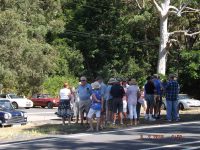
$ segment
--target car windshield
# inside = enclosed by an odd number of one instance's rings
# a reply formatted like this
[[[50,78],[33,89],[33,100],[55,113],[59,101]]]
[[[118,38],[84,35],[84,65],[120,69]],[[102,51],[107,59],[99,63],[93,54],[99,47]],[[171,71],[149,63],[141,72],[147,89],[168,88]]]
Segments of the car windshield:
[[[187,95],[179,95],[179,99],[189,99],[191,98]]]
[[[10,98],[13,99],[22,98],[22,96],[18,96],[14,94],[9,94]]]
[[[13,108],[10,102],[8,101],[0,101],[0,110],[12,110]]]
[[[51,98],[53,97],[49,94],[44,94],[43,97],[46,98]]]

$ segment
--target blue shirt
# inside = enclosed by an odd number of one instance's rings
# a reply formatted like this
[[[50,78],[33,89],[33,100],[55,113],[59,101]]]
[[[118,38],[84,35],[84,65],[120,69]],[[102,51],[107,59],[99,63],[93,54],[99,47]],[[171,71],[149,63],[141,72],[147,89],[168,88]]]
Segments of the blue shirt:
[[[101,91],[100,89],[95,89],[93,90],[92,91],[92,95],[95,95],[97,99],[101,101],[102,96]],[[92,98],[93,102],[98,103],[93,99]]]
[[[170,101],[174,101],[178,100],[178,96],[179,88],[178,82],[174,80],[171,80],[167,82],[166,89],[166,100]]]
[[[156,89],[156,93],[157,95],[161,95],[161,88],[162,84],[161,86],[161,81],[157,79],[154,79],[153,82]]]
[[[101,86],[100,90],[101,88],[101,94],[105,100],[106,98],[106,89],[107,87],[103,82],[100,84]]]
[[[90,84],[85,84],[87,85],[82,86],[84,85],[79,85],[77,89],[78,96],[80,100],[80,101],[89,100],[92,93],[92,88]]]

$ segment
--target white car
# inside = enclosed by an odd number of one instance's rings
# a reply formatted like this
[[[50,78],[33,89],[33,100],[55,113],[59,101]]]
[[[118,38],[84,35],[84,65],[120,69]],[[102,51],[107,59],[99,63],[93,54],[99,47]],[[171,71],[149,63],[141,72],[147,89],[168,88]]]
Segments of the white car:
[[[0,94],[0,98],[4,98],[9,100],[12,104],[15,109],[21,108],[25,108],[28,109],[32,107],[33,107],[33,102],[30,100],[26,98],[19,96],[18,96],[15,94]]]
[[[200,107],[200,100],[198,100],[191,98],[186,94],[179,94],[178,97],[178,108],[181,110],[187,109],[191,109],[193,107]],[[166,100],[167,99],[163,98],[162,106],[161,107],[162,109],[166,109],[167,105],[166,104]]]

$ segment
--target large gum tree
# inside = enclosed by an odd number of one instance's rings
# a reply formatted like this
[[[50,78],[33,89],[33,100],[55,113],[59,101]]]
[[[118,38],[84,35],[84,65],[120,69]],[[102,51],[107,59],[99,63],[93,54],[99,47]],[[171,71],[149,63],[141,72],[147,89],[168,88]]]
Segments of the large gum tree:
[[[171,5],[171,0],[163,0],[159,3],[158,1],[154,0],[152,0],[153,3],[157,9],[158,13],[159,11],[160,23],[160,36],[159,53],[157,67],[157,73],[165,75],[166,71],[167,53],[167,48],[168,44],[170,41],[170,37],[174,34],[178,33],[182,33],[186,36],[192,36],[200,33],[200,31],[196,31],[192,33],[190,31],[186,30],[182,30],[178,31],[168,32],[168,18],[171,13],[174,14],[175,14],[180,17],[182,13],[193,13],[200,12],[200,10],[189,7],[189,5],[190,1],[186,1],[179,6],[179,8],[176,7]],[[173,41],[172,39],[171,41]]]

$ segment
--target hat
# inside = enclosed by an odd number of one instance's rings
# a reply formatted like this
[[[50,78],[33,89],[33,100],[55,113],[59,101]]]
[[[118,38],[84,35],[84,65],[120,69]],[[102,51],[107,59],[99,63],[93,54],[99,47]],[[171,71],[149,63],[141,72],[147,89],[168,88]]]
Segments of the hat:
[[[135,80],[134,78],[130,80],[129,83],[131,85],[136,85],[137,84],[136,79]]]
[[[118,81],[114,78],[110,78],[108,82],[109,84],[117,82]]]
[[[94,89],[98,89],[102,86],[98,83],[100,82],[95,81],[97,82],[95,82],[91,84],[93,90]]]
[[[83,76],[79,79],[82,80],[87,80],[86,77]]]

